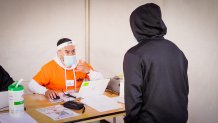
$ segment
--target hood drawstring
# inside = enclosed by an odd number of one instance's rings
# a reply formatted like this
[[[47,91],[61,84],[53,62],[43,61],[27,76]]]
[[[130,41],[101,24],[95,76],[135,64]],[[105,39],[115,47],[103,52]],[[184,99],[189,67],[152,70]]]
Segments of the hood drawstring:
[[[76,76],[75,69],[72,69],[74,77],[74,90],[77,91],[77,85]],[[65,73],[65,80],[66,90],[68,93],[68,87],[66,83],[67,83],[67,71],[68,70],[64,69]]]

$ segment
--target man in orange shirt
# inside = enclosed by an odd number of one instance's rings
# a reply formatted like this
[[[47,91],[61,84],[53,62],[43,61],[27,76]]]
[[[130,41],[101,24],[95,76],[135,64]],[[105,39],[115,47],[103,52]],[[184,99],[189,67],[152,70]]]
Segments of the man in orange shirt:
[[[73,90],[78,91],[84,79],[85,80],[92,80],[103,79],[103,77],[101,73],[94,71],[94,70],[89,64],[82,60],[77,61],[76,56],[76,47],[75,42],[70,39],[66,38],[61,38],[57,43],[57,49],[58,49],[56,57],[52,60],[43,66],[39,72],[33,78],[29,84],[29,89],[35,93],[42,94],[43,94],[48,97],[48,98],[53,99],[58,95],[57,91],[64,91]]]

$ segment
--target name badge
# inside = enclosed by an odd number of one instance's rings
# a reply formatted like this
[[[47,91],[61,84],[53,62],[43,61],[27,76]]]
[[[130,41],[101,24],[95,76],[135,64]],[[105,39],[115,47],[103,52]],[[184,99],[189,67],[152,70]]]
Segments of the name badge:
[[[66,86],[74,86],[74,80],[66,80]]]

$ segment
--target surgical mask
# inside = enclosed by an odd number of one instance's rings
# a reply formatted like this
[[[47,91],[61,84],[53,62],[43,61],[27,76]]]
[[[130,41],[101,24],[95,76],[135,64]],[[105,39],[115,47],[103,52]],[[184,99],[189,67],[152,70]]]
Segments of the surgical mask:
[[[71,67],[75,68],[77,64],[77,62],[76,55],[70,56],[66,56],[65,54],[64,59],[64,63],[66,66],[67,67]]]

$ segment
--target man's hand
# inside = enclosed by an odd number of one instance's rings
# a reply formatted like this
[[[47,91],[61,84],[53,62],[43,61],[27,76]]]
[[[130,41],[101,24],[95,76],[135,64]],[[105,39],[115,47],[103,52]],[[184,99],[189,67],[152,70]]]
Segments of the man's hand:
[[[56,98],[57,95],[58,97],[58,93],[56,91],[52,90],[48,90],[45,92],[45,96],[48,97],[48,98],[54,100],[52,99]]]
[[[76,69],[74,70],[79,71],[85,73],[89,73],[90,69],[87,65],[88,64],[84,61],[83,60],[79,60],[79,64],[78,62]]]

